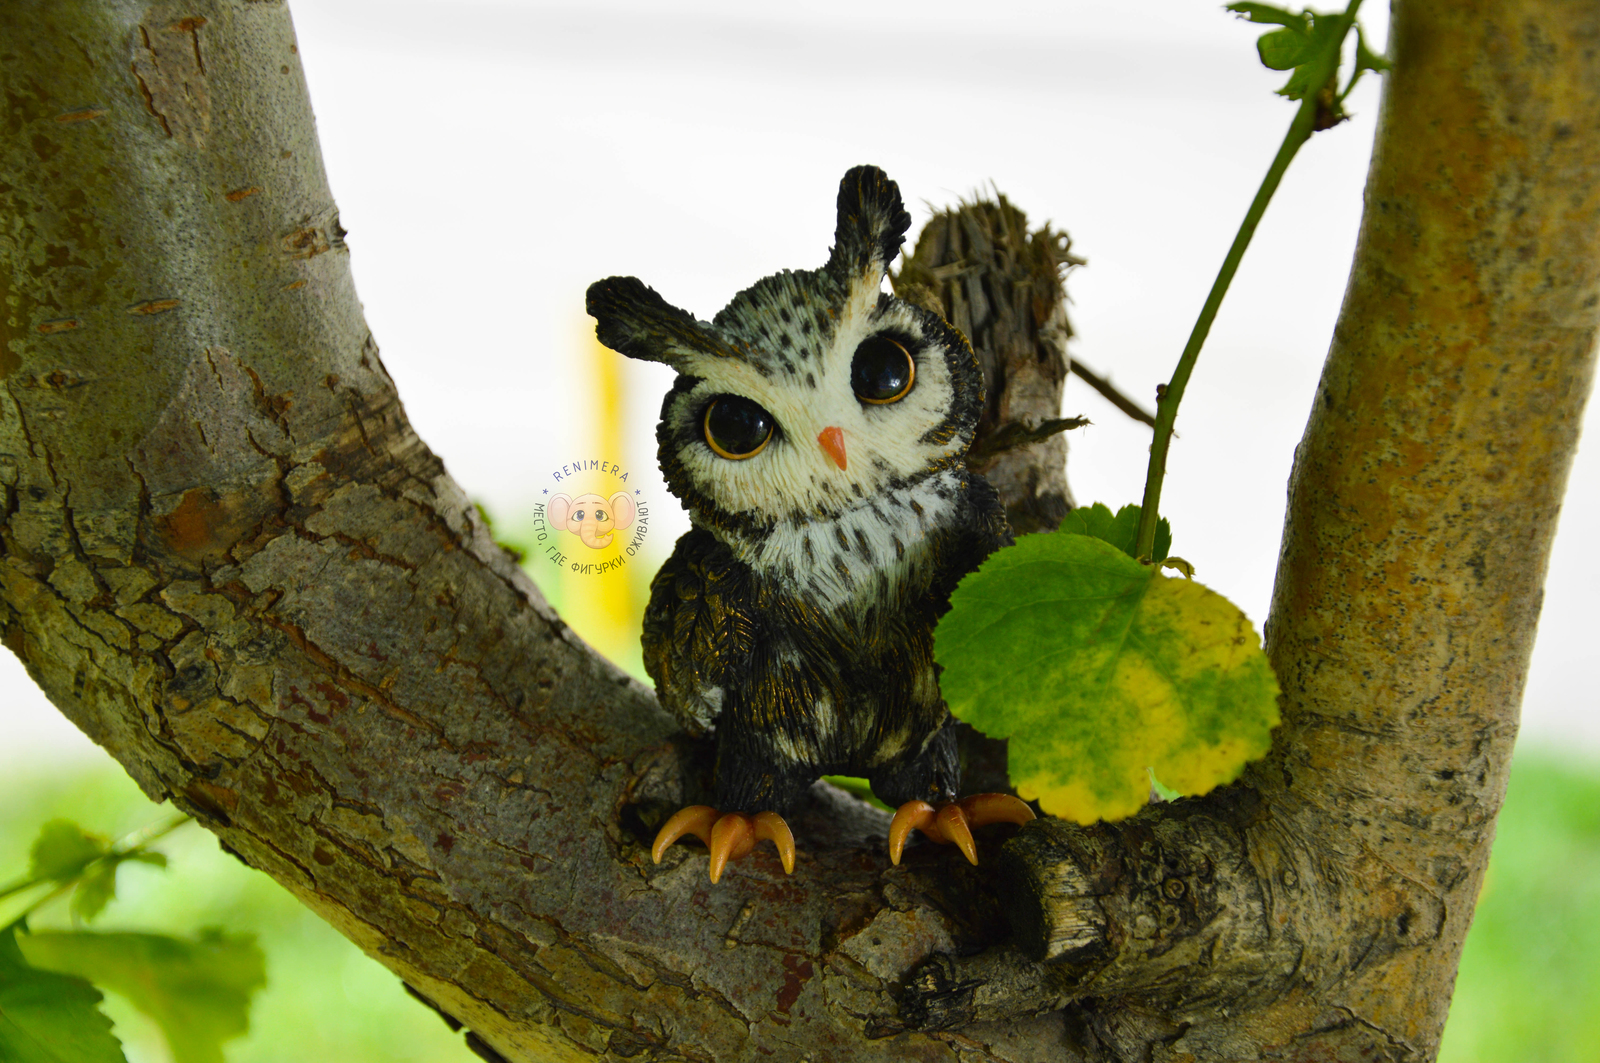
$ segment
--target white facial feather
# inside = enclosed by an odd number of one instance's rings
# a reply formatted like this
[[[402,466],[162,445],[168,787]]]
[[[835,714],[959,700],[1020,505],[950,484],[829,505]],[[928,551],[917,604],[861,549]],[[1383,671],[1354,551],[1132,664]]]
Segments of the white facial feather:
[[[880,313],[876,287],[857,282],[837,318],[830,342],[819,356],[798,356],[764,373],[750,363],[702,353],[684,361],[679,370],[701,380],[675,407],[676,428],[692,441],[678,450],[678,457],[696,484],[725,510],[775,520],[833,514],[883,494],[892,480],[907,478],[961,451],[965,441],[955,437],[943,443],[921,442],[923,436],[946,419],[952,400],[952,385],[943,347],[934,342],[918,345],[915,383],[904,399],[885,405],[865,404],[856,397],[851,386],[852,363],[858,344],[875,333],[890,330],[923,341],[921,319],[903,303],[891,303]],[[734,394],[759,403],[778,422],[772,441],[752,459],[732,460],[717,455],[703,440],[697,420],[712,396]],[[842,430],[847,467],[841,470],[817,439],[828,427]],[[789,327],[769,311],[773,330]]]

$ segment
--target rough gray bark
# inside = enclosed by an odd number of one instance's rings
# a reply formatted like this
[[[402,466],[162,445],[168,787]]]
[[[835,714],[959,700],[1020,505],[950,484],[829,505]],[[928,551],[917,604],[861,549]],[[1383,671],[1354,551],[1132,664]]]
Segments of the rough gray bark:
[[[0,447],[2,635],[61,710],[117,757],[153,798],[172,798],[507,1059],[1264,1059],[1431,1059],[1500,802],[1550,537],[1593,367],[1600,193],[1600,8],[1574,0],[1397,4],[1394,51],[1358,260],[1296,473],[1268,645],[1286,691],[1275,751],[1234,787],[1091,829],[1038,820],[978,870],[928,846],[887,868],[879,815],[823,786],[797,824],[802,860],[791,878],[761,851],[709,888],[701,852],[679,846],[659,868],[648,861],[646,822],[705,786],[706,752],[677,733],[647,691],[590,652],[545,605],[410,428],[361,319],[284,8],[268,1],[136,2],[12,3],[0,10],[5,136],[0,142]]]

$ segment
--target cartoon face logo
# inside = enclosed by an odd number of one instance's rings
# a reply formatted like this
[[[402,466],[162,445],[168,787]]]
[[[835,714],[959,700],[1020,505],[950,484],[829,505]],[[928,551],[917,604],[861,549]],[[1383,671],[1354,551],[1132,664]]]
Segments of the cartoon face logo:
[[[597,494],[583,494],[574,498],[565,494],[552,495],[548,504],[548,519],[551,525],[574,533],[591,549],[602,549],[612,544],[615,531],[628,528],[635,519],[635,502],[627,492],[618,492],[608,500]]]

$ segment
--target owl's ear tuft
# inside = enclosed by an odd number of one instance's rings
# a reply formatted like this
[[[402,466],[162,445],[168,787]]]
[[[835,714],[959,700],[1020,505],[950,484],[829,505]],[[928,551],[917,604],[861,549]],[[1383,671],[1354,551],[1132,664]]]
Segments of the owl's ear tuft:
[[[876,166],[858,166],[847,172],[841,181],[837,203],[838,215],[834,246],[826,269],[838,276],[845,277],[874,273],[879,280],[900,250],[911,223],[910,215],[904,208],[898,186]]]
[[[611,277],[591,284],[586,293],[586,311],[597,320],[596,337],[602,344],[631,358],[661,362],[677,367],[691,353],[700,352],[723,356],[738,356],[724,341],[710,332],[689,313],[668,303],[655,291],[634,277]]]
[[[656,292],[635,277],[612,277],[592,283],[586,292],[586,311],[597,320],[596,337],[604,345],[631,358],[664,362],[672,361],[671,337],[685,329],[694,329],[696,320],[689,313],[669,304]]]

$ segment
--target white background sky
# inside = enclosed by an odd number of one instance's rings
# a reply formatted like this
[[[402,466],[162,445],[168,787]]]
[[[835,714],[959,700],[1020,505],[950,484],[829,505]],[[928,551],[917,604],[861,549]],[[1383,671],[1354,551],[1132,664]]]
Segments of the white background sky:
[[[604,275],[633,273],[703,319],[763,274],[821,265],[831,241],[837,180],[852,164],[875,162],[898,181],[916,219],[992,182],[1034,218],[1066,228],[1089,265],[1070,276],[1076,355],[1146,403],[1169,374],[1231,236],[1293,112],[1273,91],[1284,79],[1256,63],[1253,28],[1201,0],[993,2],[818,0],[783,5],[715,0],[575,4],[429,0],[292,0],[328,170],[369,321],[415,426],[467,490],[509,526],[528,510],[553,465],[591,451],[584,288]],[[1379,98],[1374,80],[1353,96],[1354,121],[1312,138],[1281,186],[1218,319],[1182,408],[1163,501],[1179,553],[1261,624],[1270,595],[1293,449],[1300,437],[1347,278]],[[1600,538],[1600,445],[1591,436],[1577,461],[1554,555],[1523,719],[1527,739],[1600,753],[1600,697],[1587,673],[1600,580],[1580,544]],[[1097,423],[1072,435],[1068,477],[1079,503],[1138,501],[1149,436],[1073,378],[1063,408]],[[7,726],[0,761],[95,755],[6,654],[0,654],[0,704]],[[623,459],[650,497],[671,505],[654,470],[653,429],[670,370],[628,362],[624,384],[633,438]],[[1370,0],[1364,15],[1376,48],[1386,39],[1386,7]],[[663,549],[688,523],[677,513],[651,533]]]

